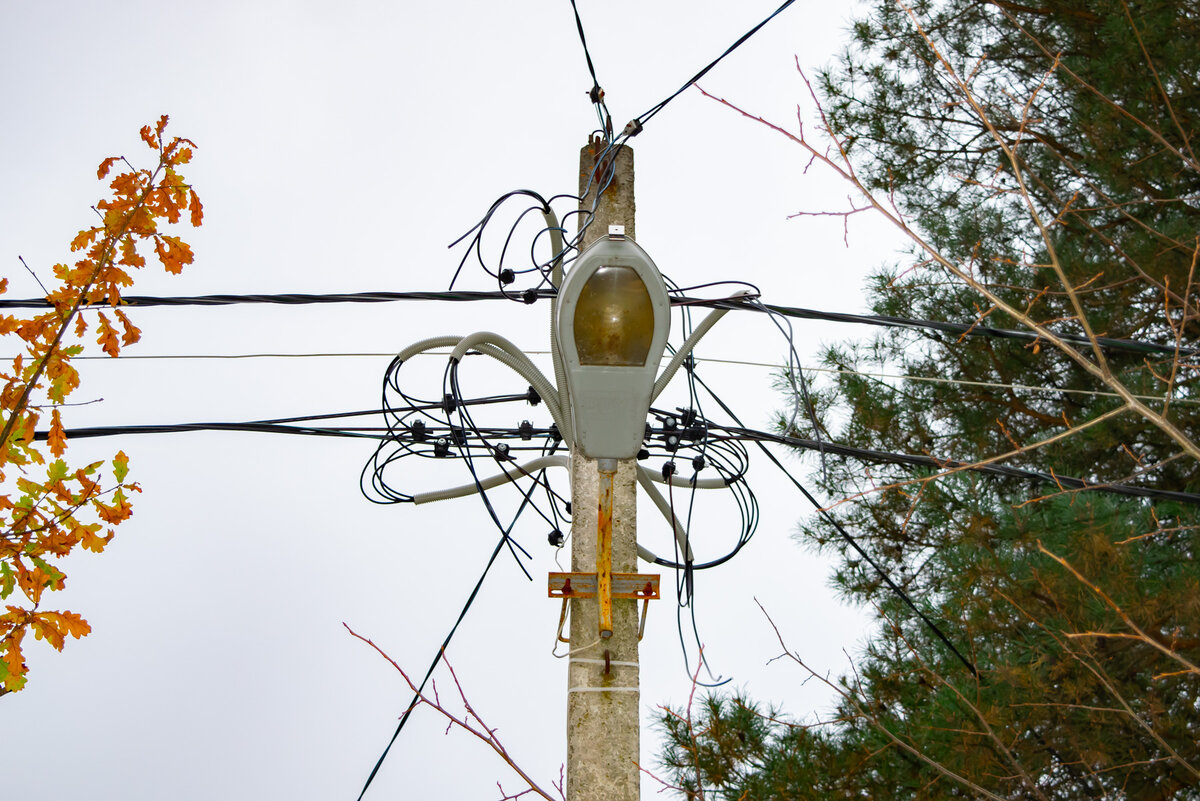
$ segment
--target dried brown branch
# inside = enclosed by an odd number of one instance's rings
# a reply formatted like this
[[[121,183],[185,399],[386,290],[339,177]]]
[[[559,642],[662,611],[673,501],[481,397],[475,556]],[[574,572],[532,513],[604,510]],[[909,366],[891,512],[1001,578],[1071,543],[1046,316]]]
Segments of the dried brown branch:
[[[1037,544],[1040,551],[1060,565],[1104,602],[1135,634],[1088,632],[1068,634],[1069,637],[1097,637],[1130,638],[1139,640],[1159,651],[1181,665],[1189,672],[1200,675],[1200,668],[1187,659],[1149,635],[1133,621],[1131,617],[1104,591],[1084,576],[1064,558],[1046,549],[1040,540]]]
[[[418,687],[403,668],[373,641],[359,634],[343,622],[343,625],[350,634],[368,645],[393,666],[418,698],[417,705],[424,704],[434,709],[448,720],[448,728],[458,727],[482,741],[525,782],[527,789],[514,794],[504,794],[501,801],[519,798],[529,794],[551,801],[562,801],[565,797],[562,791],[561,780],[555,787],[558,791],[558,796],[552,795],[540,787],[516,762],[496,734],[496,729],[488,726],[470,703],[456,673],[446,658],[441,661],[448,667],[466,714],[456,714],[443,705],[437,696],[430,698],[419,691]]]

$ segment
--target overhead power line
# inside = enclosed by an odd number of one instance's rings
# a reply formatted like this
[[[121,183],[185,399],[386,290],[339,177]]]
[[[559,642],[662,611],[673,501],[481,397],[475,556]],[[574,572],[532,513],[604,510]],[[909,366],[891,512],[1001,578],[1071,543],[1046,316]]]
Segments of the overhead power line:
[[[318,294],[290,293],[261,294],[222,294],[166,297],[160,296],[122,296],[122,305],[134,308],[165,306],[221,306],[245,304],[272,304],[295,305],[421,301],[468,302],[495,300],[513,300],[513,294],[500,291],[455,291],[369,292]],[[730,298],[717,299],[697,298],[676,295],[671,298],[672,305],[723,308],[740,311],[771,312],[793,318],[921,330],[933,330],[960,336],[998,338],[1034,343],[1045,339],[1034,332],[985,326],[974,323],[958,323],[896,316],[834,312],[792,306],[765,304],[756,301]],[[1166,344],[1110,337],[1096,337],[1097,344],[1106,349],[1155,354],[1200,357],[1200,349]],[[43,298],[0,299],[0,308],[49,308],[50,304]],[[531,289],[523,293],[522,298],[528,303],[554,297],[556,293],[553,289]],[[1055,336],[1073,344],[1090,345],[1087,336],[1055,331]]]
[[[939,470],[961,470],[995,475],[1053,485],[1060,489],[1096,491],[1111,494],[1200,505],[1200,494],[1167,490],[1117,483],[1105,483],[997,464],[980,464],[947,459],[941,459],[919,454],[906,454],[872,450],[742,428],[713,426],[713,430],[722,430],[736,437],[782,444],[802,449],[844,456],[870,462],[927,467]]]
[[[367,292],[318,294],[294,293],[246,294],[217,294],[173,297],[126,295],[121,296],[122,306],[135,308],[165,306],[218,306],[248,304],[267,304],[300,305],[343,303],[374,303],[404,301],[429,301],[468,302],[490,300],[511,300],[513,295],[497,291],[454,291]],[[47,308],[52,305],[43,298],[28,299],[0,299],[0,308]],[[555,295],[551,290],[532,290],[535,294],[532,300]]]

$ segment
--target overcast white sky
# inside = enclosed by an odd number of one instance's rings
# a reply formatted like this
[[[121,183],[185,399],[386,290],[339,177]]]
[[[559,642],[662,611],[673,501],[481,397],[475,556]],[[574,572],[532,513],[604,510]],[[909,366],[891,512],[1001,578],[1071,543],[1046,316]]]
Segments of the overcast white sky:
[[[38,294],[18,255],[46,277],[102,193],[94,168],[107,154],[141,156],[137,128],[169,112],[172,130],[200,146],[187,174],[206,204],[205,226],[187,236],[198,256],[183,277],[141,274],[137,295],[444,289],[458,259],[447,247],[504,191],[528,186],[547,195],[575,190],[578,150],[594,126],[586,68],[567,0],[488,2],[85,2],[4,3],[0,27],[0,273],[10,278],[10,298]],[[409,697],[394,669],[341,628],[346,621],[419,676],[449,627],[494,545],[496,531],[474,498],[425,508],[371,506],[358,492],[358,473],[372,451],[370,443],[250,434],[192,433],[78,441],[69,452],[76,463],[125,449],[144,492],[107,552],[70,559],[68,589],[47,602],[85,614],[95,633],[59,652],[29,641],[30,688],[0,699],[5,741],[0,756],[7,796],[62,799],[355,798]],[[767,302],[849,311],[863,310],[862,277],[888,258],[894,238],[867,219],[855,220],[845,247],[840,221],[786,218],[796,211],[845,208],[846,188],[805,167],[798,147],[690,90],[659,114],[635,141],[639,241],[663,271],[682,284],[735,278],[758,283]],[[750,476],[764,511],[757,537],[734,562],[697,580],[699,622],[713,670],[800,715],[829,701],[787,663],[766,664],[779,650],[753,600],[757,596],[811,664],[837,673],[863,641],[863,616],[839,604],[828,584],[829,568],[790,538],[807,507],[758,455]],[[76,399],[105,402],[67,410],[66,425],[246,420],[374,407],[387,356],[87,362]],[[515,535],[534,555],[531,584],[509,560],[498,564],[448,653],[474,703],[525,767],[547,784],[556,777],[565,752],[565,663],[550,657],[559,605],[545,597],[545,572],[557,569],[543,523],[529,515]],[[144,309],[132,315],[145,337],[128,355],[391,352],[429,335],[491,329],[532,350],[546,350],[548,304],[430,304]],[[579,0],[593,56],[617,128],[661,99],[775,7],[777,2]],[[801,1],[711,72],[705,88],[787,125],[812,109],[794,59],[813,72],[843,43],[849,4]],[[422,709],[403,732],[367,798],[487,799],[518,782],[487,750]],[[682,702],[689,690],[669,599],[654,604],[642,650],[643,720],[662,702]],[[786,345],[766,319],[730,315],[706,339],[699,356],[779,363]],[[749,424],[764,428],[781,402],[762,368],[710,365],[703,372]],[[720,552],[734,537],[731,504],[721,496],[706,502],[692,535],[700,554]],[[820,344],[865,332],[797,322],[801,358],[811,365]],[[521,380],[482,371],[466,379],[481,392],[523,390]],[[434,359],[413,369],[417,389],[439,394],[442,362]],[[665,551],[668,529],[643,504],[642,537]],[[435,475],[413,474],[414,487],[466,482],[452,466]],[[648,726],[643,733],[644,762],[652,765],[658,741]],[[493,288],[475,271],[463,288]]]

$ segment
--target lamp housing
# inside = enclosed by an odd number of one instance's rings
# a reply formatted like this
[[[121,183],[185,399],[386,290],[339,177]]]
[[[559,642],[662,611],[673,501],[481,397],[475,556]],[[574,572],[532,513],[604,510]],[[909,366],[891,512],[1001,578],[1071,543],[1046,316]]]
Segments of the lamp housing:
[[[670,328],[670,301],[663,279],[652,260],[636,243],[617,233],[593,241],[577,258],[561,283],[554,325],[568,383],[576,448],[589,458],[631,459],[637,454],[643,440],[650,398]]]

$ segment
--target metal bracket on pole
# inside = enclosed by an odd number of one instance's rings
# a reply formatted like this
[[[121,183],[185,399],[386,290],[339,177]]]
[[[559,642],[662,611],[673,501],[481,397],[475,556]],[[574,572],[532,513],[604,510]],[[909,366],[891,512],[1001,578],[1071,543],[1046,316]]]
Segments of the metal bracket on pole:
[[[611,573],[611,597],[615,599],[632,599],[651,600],[660,598],[660,574],[624,573]],[[548,598],[583,599],[597,597],[597,578],[595,573],[550,573],[548,583]]]
[[[556,639],[567,644],[571,641],[563,635],[568,613],[568,604],[571,599],[586,599],[597,597],[597,573],[549,573],[548,597],[564,599]],[[659,574],[624,573],[611,573],[610,591],[612,599],[641,599],[643,603],[638,632],[638,641],[644,636],[649,601],[661,598]]]

